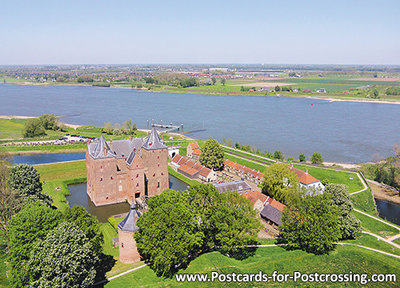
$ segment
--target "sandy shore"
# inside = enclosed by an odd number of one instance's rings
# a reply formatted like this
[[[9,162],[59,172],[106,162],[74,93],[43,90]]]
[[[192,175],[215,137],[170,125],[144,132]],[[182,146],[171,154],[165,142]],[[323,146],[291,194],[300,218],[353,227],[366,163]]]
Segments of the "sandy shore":
[[[6,119],[10,120],[11,119],[26,119],[35,118],[38,116],[27,116],[9,115],[0,115],[0,119]],[[76,129],[83,126],[83,125],[72,124],[61,122],[60,123],[65,125],[66,126],[71,128]]]
[[[400,102],[388,101],[380,100],[376,100],[370,99],[372,100],[362,99],[354,99],[348,98],[350,99],[337,98],[333,98],[315,97],[311,96],[299,95],[298,98],[305,98],[312,99],[325,100],[331,102],[353,102],[366,103],[385,104],[400,104]],[[286,96],[281,96],[284,97]],[[298,96],[293,96],[296,97]]]
[[[392,203],[399,204],[400,206],[400,194],[398,191],[391,189],[388,188],[375,181],[369,180],[368,179],[368,184],[370,185],[372,192],[375,198],[381,199]]]

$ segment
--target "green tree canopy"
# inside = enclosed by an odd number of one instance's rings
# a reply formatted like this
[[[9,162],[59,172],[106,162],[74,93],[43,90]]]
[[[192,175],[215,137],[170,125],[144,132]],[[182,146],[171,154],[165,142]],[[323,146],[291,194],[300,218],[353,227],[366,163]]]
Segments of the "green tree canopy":
[[[178,269],[185,267],[193,258],[201,253],[217,247],[223,252],[237,258],[242,259],[250,255],[254,249],[250,249],[246,246],[257,242],[257,233],[260,228],[260,223],[249,201],[235,192],[219,193],[213,185],[197,185],[189,188],[189,191],[183,191],[165,190],[161,195],[152,197],[148,202],[149,210],[140,217],[137,223],[140,229],[135,235],[139,252],[150,264],[152,269],[160,276],[171,276]]]
[[[37,203],[31,203],[26,205],[23,209],[14,216],[9,223],[8,227],[10,263],[11,271],[11,281],[14,287],[25,287],[28,280],[27,268],[26,264],[29,259],[32,247],[36,240],[43,240],[49,231],[54,228],[60,223],[62,216],[59,211]]]
[[[33,119],[29,119],[25,122],[23,130],[23,137],[26,138],[31,138],[38,137],[46,135],[45,129],[44,128],[40,119],[36,118],[31,118]]]
[[[273,89],[277,92],[279,92],[281,89],[279,85],[275,86],[275,89]]]
[[[215,79],[217,78],[213,77],[211,79],[212,85],[215,85],[217,80]]]
[[[304,197],[289,209],[285,210],[282,217],[282,223],[280,226],[280,242],[288,244],[288,248],[298,248],[314,254],[322,254],[327,253],[334,248],[335,243],[340,239],[341,235],[339,223],[340,223],[340,212],[338,207],[332,204],[331,194],[325,192],[324,194],[312,197]]]
[[[211,169],[216,170],[221,170],[224,166],[224,153],[223,149],[218,142],[214,139],[209,138],[205,143],[202,148],[202,152],[200,155],[199,160],[201,164]]]
[[[299,161],[302,162],[306,162],[306,160],[307,160],[305,155],[304,154],[300,154],[299,157]]]
[[[221,78],[221,83],[224,87],[226,83],[226,79],[225,78]]]
[[[339,216],[340,222],[341,239],[354,239],[361,231],[361,223],[359,219],[355,218],[355,216],[351,213],[353,209],[353,204],[350,198],[349,193],[347,186],[340,184],[327,184],[324,191],[332,195],[332,200],[333,204],[339,208],[341,212]]]
[[[45,130],[58,130],[59,128],[58,118],[53,114],[44,114],[40,116],[39,119],[42,125]]]
[[[318,152],[314,152],[311,158],[312,159],[310,159],[313,164],[321,164],[323,163],[323,159],[320,153]]]
[[[176,267],[187,265],[202,245],[203,234],[198,229],[198,225],[187,199],[187,194],[172,190],[165,190],[162,194],[152,197],[148,202],[149,210],[138,219],[137,224],[140,229],[135,235],[138,250],[142,256],[148,259],[152,268],[158,276],[170,277],[176,271]]]
[[[81,206],[73,206],[72,208],[68,208],[64,213],[63,218],[68,222],[74,223],[83,232],[90,242],[93,250],[99,257],[102,252],[102,245],[104,241],[104,237],[100,229],[100,224],[97,218],[86,211],[86,209]]]
[[[283,153],[281,151],[277,150],[274,152],[274,157],[275,159],[283,161],[285,157]]]
[[[48,233],[44,241],[37,241],[32,249],[29,262],[28,262],[31,286],[36,287],[92,287],[96,274],[95,266],[98,259],[92,249],[90,242],[83,232],[74,223],[63,222],[56,228]]]
[[[40,175],[34,166],[25,164],[20,164],[11,168],[8,182],[10,189],[16,191],[28,201],[38,201],[43,204],[50,206],[52,203],[51,197],[46,194],[42,193],[42,184],[40,181]]]
[[[281,163],[277,163],[267,167],[263,175],[262,192],[267,195],[289,206],[294,202],[298,200],[300,196],[299,187],[299,183],[297,175],[290,171],[288,165]]]

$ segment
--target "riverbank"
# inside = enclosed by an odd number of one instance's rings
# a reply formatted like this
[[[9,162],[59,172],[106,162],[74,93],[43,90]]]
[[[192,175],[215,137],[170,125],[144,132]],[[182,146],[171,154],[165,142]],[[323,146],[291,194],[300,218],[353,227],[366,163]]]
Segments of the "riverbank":
[[[388,202],[400,205],[400,195],[399,191],[395,190],[395,189],[385,185],[383,185],[375,181],[371,180],[367,180],[370,187],[375,198],[387,201]]]
[[[5,119],[9,120],[14,119],[27,119],[36,118],[40,116],[29,116],[11,115],[0,115],[0,119]],[[66,126],[70,128],[76,129],[80,127],[83,127],[83,125],[71,124],[63,122],[58,122],[61,124]],[[59,117],[58,115],[57,117]]]
[[[346,95],[336,96],[327,95],[323,93],[318,94],[320,95],[314,94],[311,96],[308,94],[273,94],[267,95],[264,93],[252,92],[242,93],[238,91],[232,92],[220,91],[198,90],[185,90],[185,88],[154,88],[149,90],[144,88],[137,88],[124,86],[120,86],[111,84],[111,87],[103,87],[106,88],[115,88],[126,89],[145,90],[146,92],[165,93],[197,94],[220,96],[245,96],[276,97],[299,98],[311,99],[324,100],[330,102],[349,102],[364,103],[387,104],[400,104],[400,99],[384,99],[386,100],[378,99],[355,98],[351,95],[347,96]],[[83,86],[90,87],[95,86],[81,83],[34,83],[30,82],[18,83],[17,82],[13,84],[16,84],[29,86]]]

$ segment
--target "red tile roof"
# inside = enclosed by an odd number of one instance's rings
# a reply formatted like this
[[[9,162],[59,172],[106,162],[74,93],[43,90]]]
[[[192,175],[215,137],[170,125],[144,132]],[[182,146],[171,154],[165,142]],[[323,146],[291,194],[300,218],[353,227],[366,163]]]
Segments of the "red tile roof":
[[[172,159],[171,161],[175,163],[178,163],[183,157],[178,154],[176,154]]]
[[[276,200],[272,198],[268,198],[269,205],[270,205],[275,208],[282,212],[283,212],[286,207],[287,206],[283,204]]]
[[[203,177],[207,177],[210,173],[211,171],[212,170],[206,167],[204,167],[200,170],[199,174],[203,176]]]
[[[200,148],[197,142],[192,142],[194,143],[189,143],[190,147],[194,150],[196,149],[200,149]]]
[[[201,150],[199,149],[194,149],[192,152],[193,155],[195,155],[199,156],[201,154]]]
[[[255,204],[257,200],[259,200],[263,203],[265,203],[269,197],[264,194],[260,192],[256,191],[252,191],[244,194],[242,195],[246,198],[251,202],[254,204]]]
[[[320,181],[308,173],[308,171],[309,170],[305,171],[295,168],[293,166],[289,168],[291,169],[290,170],[296,174],[298,176],[299,182],[306,185],[314,183]]]

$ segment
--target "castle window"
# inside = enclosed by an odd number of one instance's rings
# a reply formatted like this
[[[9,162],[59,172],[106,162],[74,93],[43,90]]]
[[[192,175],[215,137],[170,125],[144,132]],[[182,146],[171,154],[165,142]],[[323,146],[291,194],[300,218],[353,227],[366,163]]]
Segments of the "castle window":
[[[164,175],[163,171],[162,173],[161,171],[161,175]]]
[[[103,178],[100,178],[100,181],[103,181]]]
[[[116,167],[117,171],[121,171],[118,165],[116,165]]]
[[[122,243],[121,242],[121,247],[124,248],[124,244]]]
[[[139,185],[139,183],[137,183],[136,186],[137,188]]]
[[[139,176],[139,174],[137,174],[136,177],[137,179]]]
[[[160,186],[160,182],[158,182],[157,187],[158,189]]]
[[[114,179],[111,175],[110,179],[113,180]]]
[[[100,168],[102,169],[103,167],[101,164]]]
[[[154,172],[153,177],[155,177],[155,173]]]
[[[159,157],[161,156],[157,156],[157,159],[161,158]]]
[[[160,167],[160,164],[158,164],[158,167]]]

